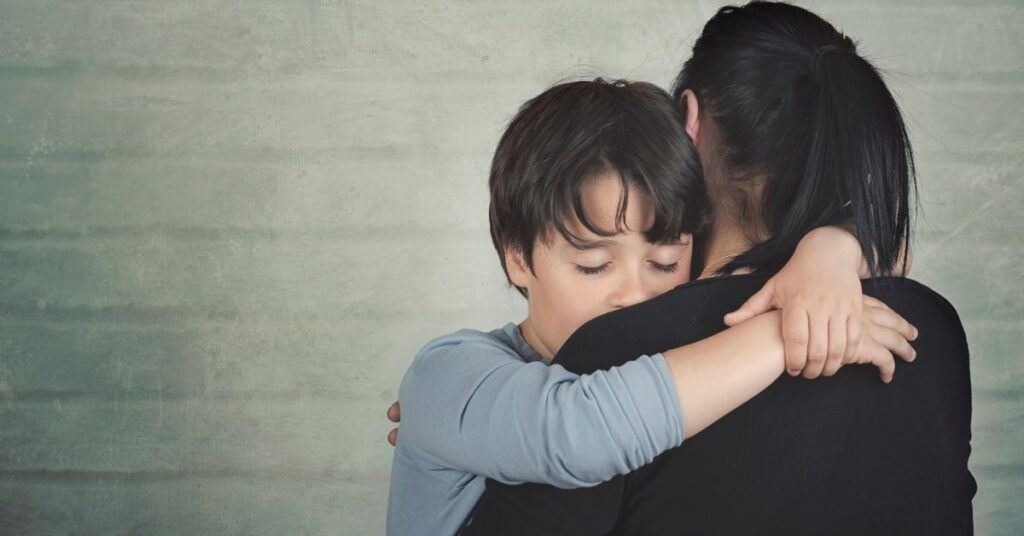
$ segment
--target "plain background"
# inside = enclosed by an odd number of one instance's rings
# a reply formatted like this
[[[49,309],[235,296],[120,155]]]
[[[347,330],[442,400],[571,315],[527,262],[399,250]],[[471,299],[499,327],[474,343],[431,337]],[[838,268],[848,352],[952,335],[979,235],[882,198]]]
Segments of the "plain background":
[[[414,352],[430,338],[463,327],[490,329],[523,317],[523,302],[506,287],[486,229],[486,175],[496,139],[520,103],[558,80],[599,75],[669,83],[717,1],[642,2],[180,1],[0,0],[0,534],[382,534],[391,456],[384,413]],[[1020,1],[833,1],[807,4],[863,43],[860,48],[883,68],[904,109],[918,157],[922,212],[917,224],[913,277],[937,289],[959,308],[971,344],[975,407],[972,468],[981,486],[974,505],[979,535],[1024,533],[1024,335],[1024,222],[1024,86],[1024,7]]]

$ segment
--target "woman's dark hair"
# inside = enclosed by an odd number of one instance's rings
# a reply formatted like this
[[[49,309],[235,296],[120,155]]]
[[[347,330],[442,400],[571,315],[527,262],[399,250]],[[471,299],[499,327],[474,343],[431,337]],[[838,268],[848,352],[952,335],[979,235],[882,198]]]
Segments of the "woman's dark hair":
[[[754,1],[742,7],[723,7],[708,21],[673,86],[673,96],[680,104],[684,90],[693,90],[700,105],[701,125],[710,117],[713,135],[710,145],[725,179],[741,204],[752,201],[743,197],[752,178],[761,181],[760,204],[745,206],[746,215],[755,210],[771,237],[739,255],[720,271],[727,273],[736,269],[775,270],[784,265],[805,233],[821,225],[853,223],[869,269],[876,274],[892,270],[910,238],[909,191],[916,188],[912,151],[898,106],[875,67],[856,52],[855,43],[820,17],[804,9],[784,3]]]
[[[574,215],[588,230],[602,237],[622,233],[629,190],[649,196],[653,205],[654,223],[644,234],[651,243],[669,242],[686,233],[698,234],[705,221],[708,208],[698,156],[684,129],[682,112],[666,91],[648,83],[598,80],[557,84],[524,104],[501,137],[492,162],[489,184],[491,197],[489,213],[491,237],[507,278],[508,274],[504,253],[507,248],[521,253],[532,271],[532,253],[536,240],[547,240],[554,229],[572,244],[581,241],[566,228],[566,219]],[[583,209],[582,188],[586,182],[605,172],[617,172],[623,188],[616,217],[616,229],[596,228]]]

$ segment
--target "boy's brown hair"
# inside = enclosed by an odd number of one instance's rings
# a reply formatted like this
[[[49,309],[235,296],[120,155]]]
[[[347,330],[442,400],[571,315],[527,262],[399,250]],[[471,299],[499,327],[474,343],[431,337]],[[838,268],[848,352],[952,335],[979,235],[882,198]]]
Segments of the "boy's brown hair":
[[[520,251],[531,270],[535,240],[547,240],[553,228],[572,244],[580,241],[566,227],[566,218],[574,214],[587,229],[600,236],[611,236],[622,231],[630,187],[652,199],[655,217],[652,227],[644,232],[648,241],[655,243],[673,241],[683,233],[699,234],[706,223],[708,207],[699,160],[690,138],[686,135],[681,107],[663,90],[649,83],[598,80],[563,83],[552,87],[524,104],[510,123],[499,142],[492,163],[489,183],[491,197],[489,213],[491,238],[507,278],[504,250]],[[623,189],[616,217],[616,230],[601,229],[592,224],[583,209],[581,190],[589,179],[609,171],[619,174]],[[525,297],[527,291],[517,287]]]

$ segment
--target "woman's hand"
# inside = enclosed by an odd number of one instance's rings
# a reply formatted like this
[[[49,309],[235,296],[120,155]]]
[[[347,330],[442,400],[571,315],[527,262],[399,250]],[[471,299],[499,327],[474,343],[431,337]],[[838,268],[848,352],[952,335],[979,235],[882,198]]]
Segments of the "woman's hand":
[[[872,364],[878,367],[882,381],[889,384],[892,380],[895,369],[894,354],[911,363],[916,357],[916,352],[909,342],[917,338],[918,332],[916,328],[882,302],[866,295],[863,299],[862,332],[861,341],[857,353],[837,365],[830,362],[823,371],[824,376],[831,376],[844,364]]]
[[[400,405],[398,401],[395,401],[388,409],[386,413],[388,420],[395,423],[399,423],[401,415],[400,412]],[[387,437],[388,442],[393,446],[396,446],[398,436],[399,428],[395,426],[389,433]]]
[[[839,227],[821,227],[810,232],[802,239],[789,262],[758,291],[737,310],[725,316],[724,321],[727,326],[732,326],[772,309],[782,309],[782,332],[785,345],[786,369],[790,375],[802,374],[805,378],[814,379],[827,370],[833,371],[857,354],[862,334],[862,294],[860,276],[865,267],[859,243],[853,235]]]

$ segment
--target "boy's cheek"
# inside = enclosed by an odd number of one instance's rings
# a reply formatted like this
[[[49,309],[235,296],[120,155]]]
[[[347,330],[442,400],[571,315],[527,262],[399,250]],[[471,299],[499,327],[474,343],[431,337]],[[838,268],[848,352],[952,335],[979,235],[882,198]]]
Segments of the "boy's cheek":
[[[558,340],[559,347],[578,329],[587,322],[611,310],[592,305],[588,307],[578,307],[566,312],[558,321],[560,323],[558,336]],[[582,305],[579,301],[576,305]]]
[[[689,260],[685,261],[680,261],[678,269],[673,278],[670,278],[666,285],[658,293],[659,295],[669,291],[678,286],[690,282],[690,271]]]

